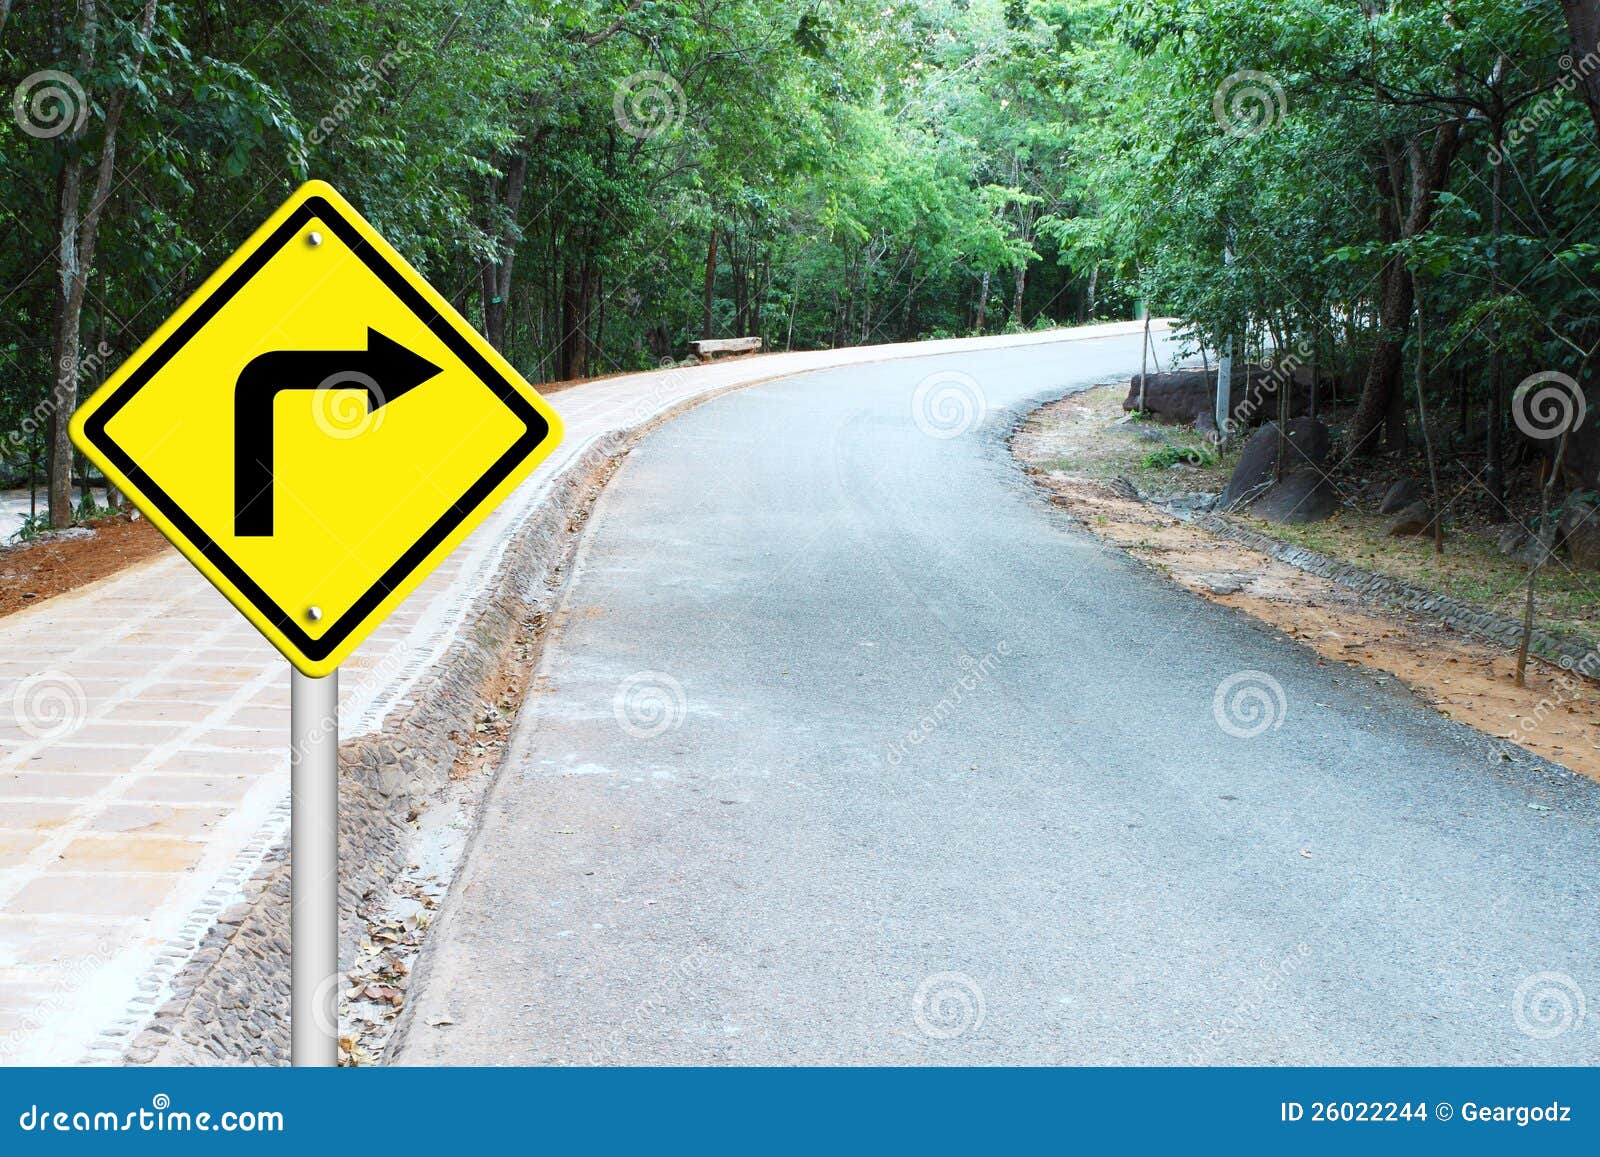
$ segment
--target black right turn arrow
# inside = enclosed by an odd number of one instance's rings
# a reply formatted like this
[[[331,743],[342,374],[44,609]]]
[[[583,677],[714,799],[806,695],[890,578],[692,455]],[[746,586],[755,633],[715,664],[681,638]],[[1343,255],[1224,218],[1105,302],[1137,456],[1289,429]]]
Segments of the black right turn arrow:
[[[273,405],[278,392],[295,389],[364,389],[370,414],[442,372],[440,367],[369,327],[366,350],[318,351],[272,351],[255,357],[239,374],[235,389],[235,537],[265,537],[274,534]]]

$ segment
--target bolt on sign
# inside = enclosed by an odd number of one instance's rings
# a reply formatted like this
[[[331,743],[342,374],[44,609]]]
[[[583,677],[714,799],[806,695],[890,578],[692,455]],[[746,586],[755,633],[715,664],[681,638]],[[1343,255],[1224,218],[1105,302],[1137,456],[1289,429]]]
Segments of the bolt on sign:
[[[561,440],[561,421],[545,401],[330,185],[314,180],[301,187],[77,412],[70,427],[75,444],[303,674],[316,677],[330,673]]]

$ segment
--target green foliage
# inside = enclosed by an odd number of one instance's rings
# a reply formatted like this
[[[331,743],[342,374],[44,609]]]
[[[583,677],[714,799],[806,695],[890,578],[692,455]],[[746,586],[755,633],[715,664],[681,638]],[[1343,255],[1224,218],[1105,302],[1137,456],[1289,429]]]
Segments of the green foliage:
[[[1593,126],[1558,64],[1567,44],[1559,4],[1484,0],[1356,4],[1346,0],[652,0],[334,0],[296,7],[224,0],[160,5],[141,69],[132,70],[138,5],[101,12],[96,53],[85,66],[80,17],[55,22],[50,5],[13,5],[0,34],[0,72],[13,81],[50,68],[74,74],[87,99],[82,138],[31,136],[15,118],[0,118],[0,288],[0,437],[29,423],[53,378],[63,159],[98,155],[113,94],[128,95],[84,311],[85,389],[132,351],[301,179],[331,180],[531,378],[561,378],[658,365],[702,335],[760,334],[770,348],[802,348],[1011,329],[1130,314],[1136,301],[1182,319],[1187,343],[1216,355],[1231,335],[1245,352],[1300,347],[1355,378],[1376,338],[1377,279],[1386,266],[1404,262],[1425,282],[1436,381],[1461,375],[1481,403],[1492,357],[1522,368],[1578,370],[1600,336],[1600,249],[1591,236],[1600,190]],[[1407,197],[1408,158],[1446,124],[1460,139],[1428,226],[1407,236],[1380,227],[1388,168]],[[24,449],[37,462],[42,435],[31,429]]]
[[[23,516],[20,524],[12,536],[15,541],[22,542],[34,541],[51,530],[49,515],[47,511],[42,511],[29,515]]]
[[[1167,445],[1143,457],[1141,466],[1146,469],[1165,469],[1180,464],[1201,467],[1217,465],[1218,459],[1214,451],[1206,447],[1199,446]]]

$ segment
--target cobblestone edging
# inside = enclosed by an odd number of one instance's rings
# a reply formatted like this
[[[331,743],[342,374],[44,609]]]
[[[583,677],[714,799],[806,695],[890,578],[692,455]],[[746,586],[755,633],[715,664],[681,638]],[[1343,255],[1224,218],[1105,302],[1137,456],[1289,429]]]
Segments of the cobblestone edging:
[[[576,540],[575,525],[619,456],[620,438],[603,438],[561,474],[550,494],[519,530],[478,610],[467,622],[441,662],[429,669],[376,733],[355,738],[340,746],[340,970],[350,967],[365,926],[359,909],[381,884],[405,868],[413,804],[444,787],[459,752],[473,739],[471,723],[485,690],[509,661],[521,627],[552,598],[551,584]],[[286,838],[279,838],[244,887],[244,899],[221,913],[172,983],[171,998],[154,1012],[123,1055],[124,1063],[173,1065],[286,1064],[289,1057],[290,878]]]
[[[1251,529],[1215,513],[1198,516],[1193,525],[1272,556],[1277,560],[1408,611],[1424,614],[1492,643],[1514,649],[1521,643],[1522,622],[1471,606],[1447,595],[1374,573],[1353,564],[1344,563]],[[1535,628],[1530,639],[1530,654],[1592,677],[1600,668],[1600,651],[1595,644],[1576,638],[1556,635]]]

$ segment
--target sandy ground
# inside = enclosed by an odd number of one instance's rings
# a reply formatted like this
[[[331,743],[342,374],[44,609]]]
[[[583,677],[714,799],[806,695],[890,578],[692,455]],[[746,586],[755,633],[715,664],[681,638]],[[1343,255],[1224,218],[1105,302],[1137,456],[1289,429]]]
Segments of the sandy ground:
[[[1081,394],[1052,404],[1033,414],[1012,444],[1019,460],[1060,505],[1097,536],[1115,543],[1195,593],[1263,620],[1318,651],[1324,661],[1390,673],[1443,714],[1600,780],[1600,686],[1537,660],[1530,664],[1526,688],[1514,685],[1514,655],[1430,620],[1375,605],[1348,589],[1211,534],[1128,496],[1097,477],[1114,455],[1127,451],[1107,443],[1108,408]]]

